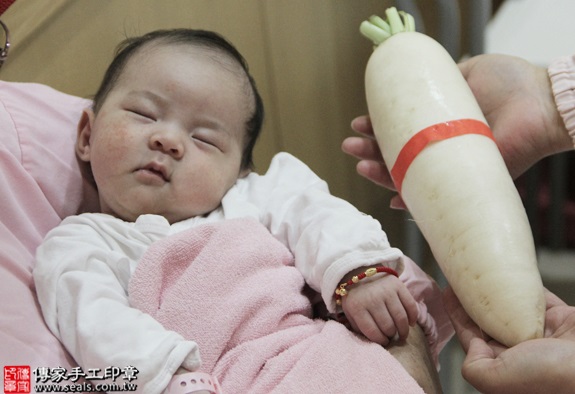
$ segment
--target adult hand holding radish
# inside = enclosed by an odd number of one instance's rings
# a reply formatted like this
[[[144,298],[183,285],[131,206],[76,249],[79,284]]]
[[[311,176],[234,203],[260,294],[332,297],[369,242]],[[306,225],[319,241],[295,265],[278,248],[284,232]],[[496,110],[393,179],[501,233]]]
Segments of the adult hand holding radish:
[[[493,131],[495,138],[512,177],[517,178],[537,162],[545,157],[561,152],[573,149],[573,144],[566,129],[565,124],[558,111],[554,99],[550,78],[546,68],[536,66],[521,58],[497,54],[478,55],[458,65]]]
[[[444,302],[462,346],[467,354],[462,367],[462,374],[468,382],[483,393],[521,393],[525,394],[546,393],[573,393],[575,386],[575,375],[572,370],[575,363],[575,307],[569,306],[550,292],[546,291],[547,308],[544,338],[525,341],[511,348],[507,348],[492,340],[485,339],[480,329],[469,317],[457,299],[452,290],[448,288],[444,292]]]
[[[529,339],[541,337],[543,333],[545,302],[530,227],[521,201],[482,112],[466,82],[448,53],[433,39],[414,31],[412,19],[406,14],[401,18],[393,7],[386,11],[388,23],[375,16],[362,24],[361,31],[377,45],[366,67],[366,92],[369,111],[375,135],[395,186],[421,230],[447,279],[467,312],[483,331],[505,345],[511,346]]]

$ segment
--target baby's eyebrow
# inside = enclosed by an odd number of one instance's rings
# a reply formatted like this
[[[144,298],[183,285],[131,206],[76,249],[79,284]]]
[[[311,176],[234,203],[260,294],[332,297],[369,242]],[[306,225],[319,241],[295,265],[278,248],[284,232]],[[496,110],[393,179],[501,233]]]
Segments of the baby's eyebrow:
[[[158,94],[148,90],[133,90],[129,92],[128,91],[128,96],[133,97],[142,98],[142,97],[148,100],[158,104],[165,104],[167,103],[167,99]]]
[[[220,136],[220,138],[229,139],[233,139],[235,134],[229,127],[227,127],[217,119],[212,119],[207,117],[205,118],[201,118],[196,121],[196,125],[202,128],[206,128],[216,135]]]
[[[202,126],[212,129],[215,131],[221,131],[227,133],[229,133],[228,132],[222,123],[216,119],[213,119],[205,117],[206,118],[201,118],[199,122]]]

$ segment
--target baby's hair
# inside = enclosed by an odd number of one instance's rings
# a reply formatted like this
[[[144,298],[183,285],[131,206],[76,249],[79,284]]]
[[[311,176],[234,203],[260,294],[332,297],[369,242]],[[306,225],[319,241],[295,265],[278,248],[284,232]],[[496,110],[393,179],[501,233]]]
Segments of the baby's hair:
[[[247,62],[235,46],[222,36],[212,31],[178,28],[174,29],[153,31],[141,36],[128,38],[121,42],[117,47],[114,58],[108,67],[98,90],[93,100],[93,110],[97,114],[109,94],[115,86],[125,67],[134,54],[147,44],[154,42],[160,42],[168,44],[185,44],[213,49],[227,55],[240,65],[248,79],[254,99],[254,110],[245,125],[246,135],[241,165],[242,170],[247,169],[253,169],[253,149],[261,131],[264,117],[264,107],[254,79],[250,73]]]

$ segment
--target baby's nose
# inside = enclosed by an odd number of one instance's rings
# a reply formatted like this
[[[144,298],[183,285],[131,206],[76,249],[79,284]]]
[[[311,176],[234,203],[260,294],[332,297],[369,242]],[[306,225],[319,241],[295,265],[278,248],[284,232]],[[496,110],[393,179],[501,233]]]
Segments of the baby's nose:
[[[150,141],[150,148],[154,150],[158,150],[171,156],[177,159],[181,158],[184,152],[184,146],[179,136],[172,132],[157,132],[152,135]]]

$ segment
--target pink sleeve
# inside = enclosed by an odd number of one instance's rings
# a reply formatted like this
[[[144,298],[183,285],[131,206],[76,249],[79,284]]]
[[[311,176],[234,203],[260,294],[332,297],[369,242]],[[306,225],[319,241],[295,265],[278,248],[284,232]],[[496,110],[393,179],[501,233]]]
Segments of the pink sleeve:
[[[419,309],[418,323],[423,330],[429,343],[432,356],[437,366],[439,365],[438,361],[439,353],[455,333],[448,315],[443,305],[442,296],[442,292],[436,282],[423,271],[410,258],[402,256],[404,268],[400,275],[400,279],[404,282],[418,303]]]
[[[558,58],[551,62],[548,71],[552,85],[553,93],[558,110],[563,119],[568,132],[575,146],[575,55]]]

